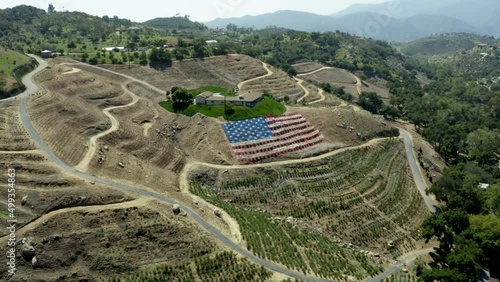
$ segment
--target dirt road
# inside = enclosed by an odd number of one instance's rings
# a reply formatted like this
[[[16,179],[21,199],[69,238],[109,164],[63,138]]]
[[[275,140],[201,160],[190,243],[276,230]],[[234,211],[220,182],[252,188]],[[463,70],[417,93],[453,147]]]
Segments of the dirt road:
[[[119,128],[119,121],[109,112],[116,109],[129,107],[135,104],[139,101],[139,97],[138,97],[127,89],[125,85],[122,85],[122,89],[131,96],[133,100],[129,104],[118,106],[111,107],[107,108],[102,111],[111,121],[111,127],[107,130],[91,137],[87,143],[87,151],[85,156],[75,168],[77,170],[86,172],[91,161],[94,156],[97,149],[97,141],[101,138],[109,134],[118,130]]]
[[[21,121],[35,143],[46,155],[49,160],[67,172],[73,175],[91,182],[99,183],[110,187],[119,190],[132,193],[159,201],[171,205],[178,204],[183,211],[198,224],[220,241],[223,244],[233,251],[247,258],[257,264],[269,269],[283,274],[296,279],[315,282],[326,282],[331,280],[311,276],[292,270],[273,262],[258,257],[246,249],[240,246],[224,235],[215,227],[209,223],[190,208],[175,200],[148,190],[141,188],[132,186],[122,183],[96,177],[83,172],[79,171],[65,163],[54,154],[43,140],[39,133],[34,127],[28,113],[27,106],[28,102],[25,94],[21,99],[20,110]],[[33,91],[32,87],[29,91]]]
[[[294,77],[294,78],[299,86],[301,88],[302,88],[305,93],[304,96],[303,96],[297,100],[297,103],[300,103],[306,98],[310,95],[310,91],[303,85],[304,82],[305,81],[296,77]]]
[[[319,91],[320,99],[307,103],[310,105],[318,103],[323,102],[326,98],[324,94],[324,90],[323,89],[319,89]]]
[[[262,64],[264,68],[267,72],[268,73],[264,75],[259,77],[254,78],[240,82],[237,86],[240,92],[242,90],[243,86],[247,83],[261,79],[268,77],[274,74],[274,72],[270,70],[269,66],[266,63],[262,62]]]
[[[179,204],[182,210],[196,222],[212,234],[230,249],[256,263],[272,270],[286,275],[290,277],[306,281],[331,281],[326,279],[306,275],[289,269],[276,263],[260,258],[223,235],[220,231],[188,207],[170,198],[142,188],[132,186],[122,183],[96,177],[77,170],[63,162],[50,150],[34,127],[30,119],[27,109],[28,102],[25,94],[21,99],[20,108],[21,121],[33,140],[52,162],[69,173],[86,180],[106,185],[113,188],[136,194],[168,204]],[[262,167],[279,166],[291,164],[303,163],[318,160],[341,153],[354,148],[345,148],[322,155],[305,159],[281,161],[272,163],[248,165],[238,165],[228,166],[209,164],[192,161],[187,163],[181,174],[180,181],[181,187],[188,187],[187,177],[190,170],[197,166],[205,166],[220,169],[244,169]],[[415,166],[416,170],[412,169],[415,179],[422,178],[413,154],[412,142],[410,138],[402,132],[410,166]],[[384,139],[376,139],[358,147],[368,146]],[[395,271],[391,268],[384,273],[387,277]],[[37,86],[33,83],[28,90],[33,92]]]
[[[359,96],[362,92],[362,80],[350,72],[345,70],[332,67],[323,67],[321,68],[308,73],[299,74],[296,76],[305,76],[309,75],[325,70],[333,69],[337,69],[345,72],[351,75],[356,81],[356,88]]]

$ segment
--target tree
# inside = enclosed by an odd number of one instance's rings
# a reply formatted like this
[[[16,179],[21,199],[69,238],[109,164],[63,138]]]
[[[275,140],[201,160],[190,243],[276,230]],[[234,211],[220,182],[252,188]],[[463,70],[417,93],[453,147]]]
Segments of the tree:
[[[379,115],[381,108],[382,110],[383,102],[378,95],[374,92],[362,92],[359,98],[359,102],[358,102],[361,107],[366,110]]]
[[[193,57],[200,58],[206,57],[208,55],[207,51],[205,47],[206,45],[205,41],[201,38],[196,38],[193,42]]]
[[[479,129],[475,131],[468,134],[466,142],[470,160],[475,160],[481,163],[488,163],[488,161],[493,160],[497,161],[500,156],[500,132],[486,129]]]
[[[67,45],[67,48],[71,50],[77,47],[76,46],[76,45],[74,41],[70,41]]]
[[[435,237],[439,240],[440,244],[431,255],[433,261],[431,264],[432,268],[424,270],[421,279],[426,282],[439,281],[461,281],[465,282],[476,276],[481,268],[480,263],[483,257],[483,252],[476,242],[469,239],[470,231],[470,224],[468,215],[465,211],[459,210],[450,210],[439,214],[436,214],[424,221],[423,228],[423,236],[427,242]]]
[[[188,104],[192,103],[193,97],[187,90],[188,89],[180,88],[176,88],[174,92],[172,92],[172,100],[174,101],[174,105],[175,103],[180,104]]]
[[[140,63],[140,65],[147,65],[148,63],[147,56],[145,51],[142,51],[139,57]]]
[[[55,12],[55,8],[53,4],[51,2],[48,6],[48,13],[50,14]]]

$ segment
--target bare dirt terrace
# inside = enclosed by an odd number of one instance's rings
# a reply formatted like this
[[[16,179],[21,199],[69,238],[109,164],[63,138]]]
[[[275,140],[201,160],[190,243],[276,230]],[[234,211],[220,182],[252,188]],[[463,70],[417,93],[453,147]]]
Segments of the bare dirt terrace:
[[[308,73],[322,68],[322,65],[318,63],[314,62],[301,62],[303,63],[298,63],[291,66],[297,71],[298,74]]]
[[[147,82],[161,89],[170,89],[175,86],[193,89],[206,85],[216,85],[224,87],[235,87],[239,82],[266,74],[261,62],[253,58],[246,56],[218,56],[209,58],[201,59],[178,61],[173,62],[171,66],[163,70],[157,70],[149,67],[137,66],[133,66],[129,69],[127,65],[103,65],[105,68],[125,74]]]
[[[283,276],[274,277],[272,272],[259,267],[229,252],[222,252],[225,248],[182,213],[175,215],[171,206],[161,204],[118,191],[106,186],[80,179],[67,173],[51,163],[43,153],[36,148],[21,123],[17,114],[19,106],[17,101],[0,104],[2,122],[0,144],[0,169],[4,171],[11,168],[16,169],[16,193],[17,245],[16,249],[17,273],[10,281],[129,281],[135,277],[152,277],[159,271],[156,267],[167,270],[173,268],[172,279],[187,279],[193,277],[200,280],[227,275],[218,268],[216,262],[221,262],[236,275],[255,277],[256,281],[280,281]],[[7,246],[7,233],[5,217],[6,203],[1,201],[0,245]],[[213,213],[202,203],[193,204],[200,210],[206,209],[206,214]],[[222,230],[228,230],[221,219],[213,224]],[[0,266],[0,276],[7,277],[6,263]],[[0,196],[7,199],[7,189],[1,189]],[[1,173],[0,182],[7,183],[6,174]],[[74,134],[75,127],[68,125],[66,130]],[[47,97],[59,96],[48,90]],[[58,148],[61,143],[53,143],[51,147]],[[43,98],[36,98],[29,103],[34,103]],[[57,125],[48,127],[56,130]],[[168,270],[163,277],[168,277]]]

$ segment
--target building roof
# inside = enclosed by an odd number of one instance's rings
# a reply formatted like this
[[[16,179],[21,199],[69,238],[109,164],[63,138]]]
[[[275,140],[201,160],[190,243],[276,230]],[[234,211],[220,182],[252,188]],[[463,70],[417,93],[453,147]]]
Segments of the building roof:
[[[41,53],[48,53],[53,51],[50,50],[43,50],[45,51],[41,51]]]
[[[485,183],[479,183],[479,188],[486,189],[488,189],[490,185]]]
[[[209,91],[206,91],[202,93],[197,96],[198,97],[203,97],[208,98],[212,96],[213,96],[214,93]]]
[[[259,99],[263,96],[263,93],[255,91],[248,91],[244,93],[240,92],[241,93],[237,96],[229,96],[215,95],[217,94],[209,91],[205,91],[197,96],[198,97],[203,97],[208,101],[219,101],[234,102],[238,101],[243,102],[254,102]]]
[[[257,100],[263,96],[263,94],[262,92],[254,91],[248,91],[244,93],[240,92],[239,93],[239,97],[243,97],[243,99],[239,99],[237,96],[236,98],[238,98],[238,100],[242,100],[246,102],[253,102]]]

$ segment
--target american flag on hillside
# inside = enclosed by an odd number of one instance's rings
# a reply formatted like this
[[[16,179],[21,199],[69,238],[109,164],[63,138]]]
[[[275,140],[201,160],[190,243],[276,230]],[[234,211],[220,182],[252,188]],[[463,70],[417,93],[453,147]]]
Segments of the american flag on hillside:
[[[322,143],[326,138],[300,114],[291,114],[277,117],[270,116],[239,121],[228,123],[222,125],[224,131],[238,160],[242,162],[254,162],[276,157],[283,154],[298,151]]]

